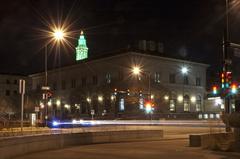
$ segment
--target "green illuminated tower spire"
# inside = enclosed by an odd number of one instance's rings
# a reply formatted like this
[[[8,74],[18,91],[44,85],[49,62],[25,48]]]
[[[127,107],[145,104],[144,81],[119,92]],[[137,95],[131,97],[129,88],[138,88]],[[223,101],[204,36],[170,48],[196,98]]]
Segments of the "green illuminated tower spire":
[[[76,61],[82,60],[88,58],[88,49],[86,44],[86,40],[83,34],[83,32],[82,30],[78,41],[78,46],[76,48]]]

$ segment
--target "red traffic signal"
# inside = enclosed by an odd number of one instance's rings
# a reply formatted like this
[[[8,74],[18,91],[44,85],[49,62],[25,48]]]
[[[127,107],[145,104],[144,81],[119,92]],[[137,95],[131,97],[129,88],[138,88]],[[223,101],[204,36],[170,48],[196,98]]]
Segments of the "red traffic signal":
[[[237,92],[237,86],[238,88],[237,84],[232,84],[231,87],[231,92],[232,94],[236,94]]]
[[[215,96],[218,92],[218,90],[217,86],[213,86],[212,88],[212,92]]]

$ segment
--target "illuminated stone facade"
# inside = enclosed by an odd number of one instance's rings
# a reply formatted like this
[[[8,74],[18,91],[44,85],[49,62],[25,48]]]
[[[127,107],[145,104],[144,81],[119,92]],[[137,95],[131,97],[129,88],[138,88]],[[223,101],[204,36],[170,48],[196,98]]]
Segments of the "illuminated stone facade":
[[[48,71],[48,81],[53,97],[50,99],[54,106],[57,100],[61,100],[61,111],[76,116],[90,116],[91,110],[94,110],[95,115],[100,116],[107,116],[111,117],[131,115],[132,116],[144,115],[146,112],[146,103],[151,101],[153,110],[147,113],[160,114],[189,114],[204,111],[204,101],[206,82],[206,72],[208,65],[200,63],[193,62],[163,57],[135,52],[127,51],[120,54],[116,54],[102,57],[97,59],[89,59],[84,61],[80,61],[74,65]],[[41,93],[40,89],[44,81],[44,73],[39,73],[30,75],[32,82],[32,92]],[[133,66],[141,68],[140,74],[137,75],[132,73]],[[183,67],[188,72],[182,72]]]

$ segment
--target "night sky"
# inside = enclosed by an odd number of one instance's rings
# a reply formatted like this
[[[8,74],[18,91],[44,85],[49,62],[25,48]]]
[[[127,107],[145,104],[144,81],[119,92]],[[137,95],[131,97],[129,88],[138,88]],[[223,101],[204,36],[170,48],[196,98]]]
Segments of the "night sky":
[[[51,18],[55,21],[67,21],[69,26],[69,31],[72,31],[71,38],[68,39],[72,46],[65,48],[61,47],[60,55],[56,53],[56,49],[49,44],[49,68],[53,67],[70,64],[74,61],[75,52],[74,48],[77,44],[77,39],[82,28],[84,30],[90,55],[97,56],[109,53],[124,48],[133,41],[142,39],[159,41],[164,43],[165,51],[165,55],[173,56],[210,64],[212,66],[210,70],[220,69],[221,59],[221,43],[223,36],[223,22],[224,4],[225,0],[173,0],[169,1],[163,0],[143,0],[65,0],[67,1],[59,0],[10,0],[6,1],[1,1],[0,10],[0,73],[7,73],[27,74],[42,71],[44,67],[44,46],[49,37],[43,37],[41,30],[48,30],[46,23],[51,23]],[[230,15],[231,33],[231,39],[235,42],[240,42],[239,24],[240,20],[239,15],[240,5],[234,5]],[[188,54],[183,57],[183,50]]]

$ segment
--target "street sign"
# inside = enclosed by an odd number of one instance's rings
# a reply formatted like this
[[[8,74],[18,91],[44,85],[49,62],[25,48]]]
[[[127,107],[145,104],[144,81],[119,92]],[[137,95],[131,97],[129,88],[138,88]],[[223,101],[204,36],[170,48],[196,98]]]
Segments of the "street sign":
[[[230,65],[231,63],[232,65],[232,60],[230,59],[225,59],[225,63]]]
[[[39,107],[35,107],[35,112],[39,112],[40,110],[40,108]]]
[[[91,111],[91,115],[94,115],[95,113],[96,112],[92,109]]]
[[[19,93],[21,94],[25,94],[25,80],[21,79],[19,81]]]
[[[50,87],[48,86],[42,86],[41,89],[44,90],[50,90]]]

